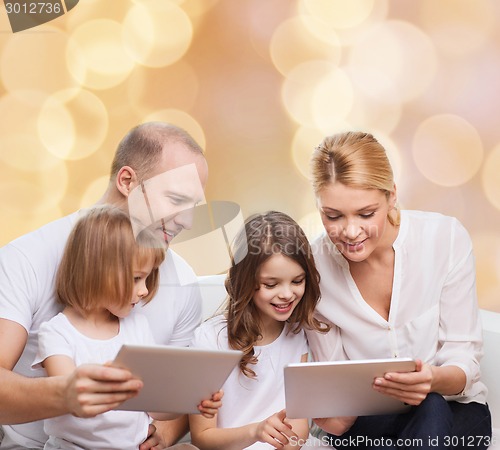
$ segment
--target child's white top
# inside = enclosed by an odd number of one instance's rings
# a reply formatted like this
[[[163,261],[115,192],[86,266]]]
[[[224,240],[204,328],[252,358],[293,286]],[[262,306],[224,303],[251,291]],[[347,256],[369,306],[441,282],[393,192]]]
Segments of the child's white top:
[[[251,379],[242,374],[238,366],[234,369],[223,386],[224,396],[217,417],[217,427],[222,428],[229,428],[242,426],[252,423],[261,421],[285,408],[285,400],[283,368],[286,364],[300,362],[302,355],[308,352],[306,337],[303,331],[296,334],[288,332],[289,328],[287,322],[281,334],[274,342],[267,345],[254,347],[258,360],[258,364],[249,366],[257,373],[257,379]],[[195,332],[195,336],[191,345],[193,347],[225,350],[229,349],[226,321],[222,315],[211,318],[203,323]],[[257,442],[247,449],[270,449],[275,448],[265,443]]]
[[[110,411],[92,418],[79,418],[69,414],[44,420],[44,431],[51,437],[45,446],[45,450],[58,448],[67,450],[88,449],[104,449],[137,450],[139,445],[146,439],[150,420],[148,414],[141,412],[119,411]],[[39,333],[39,349],[33,365],[39,367],[40,363],[48,357],[56,355],[66,355],[72,358],[76,365],[97,363],[101,364],[113,360],[123,344],[153,344],[154,340],[146,318],[140,314],[134,314],[120,320],[120,331],[115,337],[105,340],[92,339],[82,334],[72,325],[64,314],[61,313],[41,325]]]

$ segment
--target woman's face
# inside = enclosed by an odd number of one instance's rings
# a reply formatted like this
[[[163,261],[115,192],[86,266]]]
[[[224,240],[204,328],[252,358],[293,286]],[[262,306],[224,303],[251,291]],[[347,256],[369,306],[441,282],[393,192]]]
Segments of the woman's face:
[[[317,201],[323,224],[328,235],[333,243],[346,259],[355,262],[365,261],[373,252],[381,247],[388,222],[387,216],[389,211],[395,207],[395,191],[393,190],[388,199],[383,191],[376,189],[362,189],[350,187],[338,182],[329,184],[318,193]]]

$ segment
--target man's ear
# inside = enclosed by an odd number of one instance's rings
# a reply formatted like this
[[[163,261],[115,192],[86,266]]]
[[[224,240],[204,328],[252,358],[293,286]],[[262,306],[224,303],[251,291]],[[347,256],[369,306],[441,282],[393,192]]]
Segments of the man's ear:
[[[127,198],[130,193],[138,184],[138,180],[135,171],[131,167],[127,166],[123,166],[119,171],[116,177],[115,183],[118,191]]]

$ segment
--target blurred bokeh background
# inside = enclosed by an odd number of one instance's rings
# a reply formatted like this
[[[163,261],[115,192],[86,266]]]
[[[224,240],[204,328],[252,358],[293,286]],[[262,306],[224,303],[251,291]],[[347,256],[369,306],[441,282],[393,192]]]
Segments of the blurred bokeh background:
[[[481,307],[500,312],[500,2],[494,0],[422,0],[414,2],[395,0],[81,0],[72,10],[56,20],[22,32],[12,33],[4,6],[0,5],[0,246],[45,223],[96,201],[105,189],[111,160],[117,143],[130,128],[146,120],[166,120],[186,128],[204,146],[211,170],[206,199],[231,201],[240,205],[244,216],[269,209],[283,210],[301,223],[312,238],[321,229],[308,179],[308,156],[325,135],[349,129],[370,131],[387,147],[396,175],[400,204],[403,208],[431,210],[458,217],[472,235],[477,262],[478,290]]]

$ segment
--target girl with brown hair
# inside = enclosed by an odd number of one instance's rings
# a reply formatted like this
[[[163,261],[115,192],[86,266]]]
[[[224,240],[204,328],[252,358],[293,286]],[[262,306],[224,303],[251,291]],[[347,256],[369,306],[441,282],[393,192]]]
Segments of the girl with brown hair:
[[[223,312],[207,321],[196,331],[193,346],[205,348],[242,350],[244,354],[239,366],[233,370],[223,387],[224,395],[223,404],[215,418],[207,419],[198,415],[190,417],[192,443],[201,449],[240,449],[300,448],[308,438],[308,424],[306,419],[286,419],[283,369],[286,364],[306,360],[308,351],[304,328],[324,331],[328,329],[312,316],[319,297],[319,278],[307,239],[299,225],[285,214],[273,211],[248,218],[236,242],[234,254],[235,263],[230,269],[226,280],[227,302]]]

